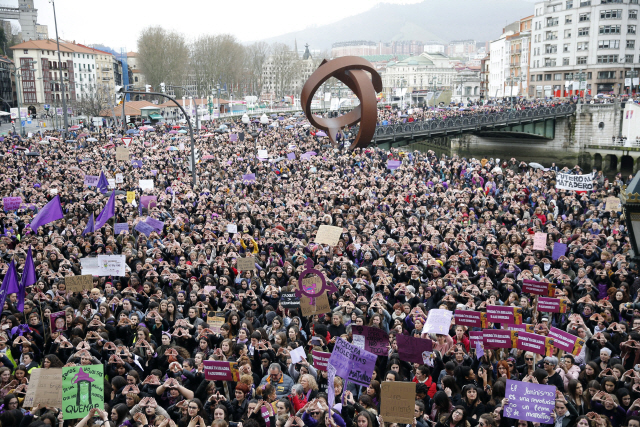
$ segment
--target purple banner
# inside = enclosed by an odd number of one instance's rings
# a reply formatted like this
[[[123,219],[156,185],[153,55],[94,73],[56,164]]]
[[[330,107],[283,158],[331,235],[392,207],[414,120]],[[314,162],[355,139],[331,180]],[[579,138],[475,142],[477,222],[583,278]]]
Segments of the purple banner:
[[[477,342],[479,342],[483,345],[483,335],[484,331],[469,331],[469,335],[470,343],[471,347],[475,347]]]
[[[526,351],[530,351],[534,353],[546,356],[551,356],[553,350],[552,345],[554,340],[543,335],[538,335],[534,333],[524,332],[517,332],[518,336],[517,344],[517,348]]]
[[[536,281],[534,280],[525,279],[523,281],[522,292],[526,293],[530,293],[535,295],[548,296],[553,296],[555,293],[555,285],[549,283]]]
[[[484,329],[483,332],[483,339],[484,349],[509,348],[515,348],[517,343],[517,337],[515,331],[502,330],[488,329]]]
[[[87,186],[97,186],[99,180],[99,176],[95,176],[85,175],[84,178],[84,185]]]
[[[120,234],[124,231],[129,231],[129,224],[127,223],[117,223],[115,224],[114,233],[116,236]]]
[[[388,356],[388,352],[389,340],[388,335],[383,329],[366,326],[362,326],[352,325],[352,334],[363,335],[365,339],[365,350],[380,356]]]
[[[387,168],[391,170],[395,170],[397,169],[401,166],[402,162],[398,160],[388,160],[387,164]]]
[[[557,348],[564,351],[568,352],[574,355],[580,354],[581,350],[585,343],[584,340],[574,335],[567,332],[561,330],[552,326],[549,331],[548,337],[553,339],[553,345]]]
[[[288,153],[287,156],[288,159],[291,160],[295,160],[296,158],[296,154],[294,153]]]
[[[146,223],[141,221],[136,225],[134,229],[139,232],[145,234],[148,238],[152,232],[154,231],[153,227]]]
[[[164,222],[161,221],[150,217],[148,217],[145,222],[147,224],[157,231],[160,232],[162,231],[164,226]]]
[[[559,242],[555,242],[554,245],[552,254],[552,258],[553,260],[557,260],[561,257],[565,255],[567,250],[567,245]]]
[[[233,142],[238,141],[238,135],[236,134],[230,134],[229,137],[229,141]]]
[[[242,175],[242,181],[243,183],[247,183],[247,182],[251,183],[256,181],[256,178],[254,173],[249,173],[251,174],[246,174]]]
[[[487,328],[487,322],[486,313],[476,311],[468,310],[456,310],[454,313],[454,323],[457,325],[462,325],[470,327]]]
[[[529,383],[511,380],[506,380],[506,396],[510,403],[503,409],[503,415],[508,418],[546,424],[554,424],[551,416],[555,407],[556,387],[554,386]]]
[[[331,353],[312,350],[313,365],[317,370],[322,371],[327,371],[327,364]]]
[[[5,211],[15,210],[19,209],[21,204],[22,204],[22,198],[20,197],[4,197],[3,200],[3,206]]]
[[[338,338],[328,363],[332,365],[336,370],[336,375],[347,379],[347,381],[363,386],[367,386],[370,384],[377,356],[365,350],[354,346],[341,338]]]
[[[205,380],[233,381],[239,381],[239,372],[237,368],[237,362],[214,361],[207,360],[203,361]]]
[[[522,309],[518,307],[510,306],[499,306],[487,305],[487,318],[488,322],[497,323],[518,324],[522,324]]]
[[[538,297],[538,304],[537,308],[540,312],[563,313],[567,313],[567,306],[566,301],[559,298]]]
[[[140,198],[140,202],[143,208],[148,208],[152,207],[157,206],[157,196],[141,196]]]
[[[402,360],[412,363],[426,364],[433,350],[433,342],[429,339],[417,338],[400,334],[399,333],[396,337],[397,346],[399,355]]]

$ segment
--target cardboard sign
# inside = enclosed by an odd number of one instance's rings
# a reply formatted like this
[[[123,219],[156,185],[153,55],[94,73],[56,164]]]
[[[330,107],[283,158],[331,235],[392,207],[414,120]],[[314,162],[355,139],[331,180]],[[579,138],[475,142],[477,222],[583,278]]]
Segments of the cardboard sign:
[[[456,310],[454,313],[454,323],[457,325],[463,325],[469,327],[487,328],[487,318],[485,312],[481,312],[469,310]]]
[[[545,250],[546,248],[547,233],[536,232],[534,236],[534,240],[533,249],[536,250]]]
[[[555,296],[555,284],[551,283],[537,281],[528,279],[523,280],[522,292],[536,295],[547,296]]]
[[[423,328],[422,333],[434,333],[444,335],[448,334],[450,329],[453,312],[445,309],[433,309],[428,312],[426,322]]]
[[[314,242],[318,244],[325,244],[331,246],[335,246],[337,245],[343,231],[343,227],[338,227],[326,225],[320,225],[316,236]]]
[[[621,206],[620,199],[612,196],[605,199],[605,211],[611,211],[616,212],[621,211]]]
[[[416,394],[416,387],[414,382],[407,382],[385,381],[380,384],[381,390],[381,399],[380,414],[385,422],[404,424],[412,424],[414,419],[414,413]]]
[[[517,332],[517,344],[516,348],[526,351],[530,351],[534,353],[546,356],[552,356],[553,348],[553,339],[533,333],[525,332]]]
[[[31,371],[30,379],[29,383],[23,404],[23,407],[30,408],[39,404],[43,407],[47,406],[61,408],[62,402],[62,368],[56,368],[42,369],[36,368]]]
[[[225,322],[225,318],[223,317],[214,316],[211,320],[207,319],[207,323],[209,324],[209,328],[216,334],[220,334],[221,327]]]
[[[483,332],[483,349],[510,348],[515,348],[517,344],[517,332],[513,331],[504,330],[485,329]]]
[[[312,350],[313,365],[317,370],[322,371],[327,371],[327,367],[328,361],[331,355],[331,353]]]
[[[562,313],[566,313],[568,308],[567,305],[566,300],[558,298],[540,297],[539,296],[538,301],[537,309],[541,312]]]
[[[65,283],[67,291],[72,292],[80,292],[83,290],[88,290],[92,289],[93,285],[93,280],[92,275],[77,275],[75,276],[69,276],[65,277]]]
[[[127,163],[130,159],[130,155],[129,148],[121,146],[120,146],[116,148],[116,161],[127,161]]]
[[[511,380],[506,380],[506,396],[509,400],[509,404],[503,408],[503,416],[510,418],[544,424],[554,424],[551,415],[555,407],[555,401],[556,387],[554,386],[529,383]]]
[[[552,258],[553,260],[557,260],[561,257],[565,255],[567,250],[567,245],[559,242],[555,242],[554,245],[552,254]]]
[[[522,308],[518,307],[508,306],[499,306],[487,305],[487,321],[494,323],[500,323],[515,324],[517,325],[522,324]]]
[[[387,333],[383,330],[379,328],[364,326],[352,325],[352,333],[364,336],[364,349],[379,356],[388,356],[389,338]]]
[[[566,190],[583,191],[592,191],[594,187],[593,180],[593,174],[581,175],[574,175],[566,173],[556,172],[556,189]]]
[[[345,379],[349,382],[364,386],[369,386],[377,358],[377,356],[365,350],[356,347],[339,337],[336,341],[334,348],[328,363],[335,368],[337,375]]]
[[[129,231],[129,224],[127,223],[116,223],[114,229],[114,233],[116,236],[122,233],[122,232]]]
[[[207,360],[203,361],[205,380],[224,381],[239,381],[239,373],[236,362],[214,361]]]
[[[247,257],[241,257],[237,258],[237,269],[241,271],[252,271],[256,270],[255,263],[255,259],[252,255]]]
[[[281,294],[280,303],[281,306],[286,309],[295,309],[299,307],[300,307],[300,299],[296,296],[295,292],[292,292],[288,293],[283,293]]]
[[[579,337],[551,326],[548,335],[549,338],[553,339],[553,346],[559,349],[572,354],[576,356],[580,354],[583,346],[585,345],[585,341]]]
[[[426,364],[430,358],[433,350],[433,341],[429,339],[418,338],[399,334],[395,336],[399,355],[401,360],[413,363]]]
[[[15,210],[19,209],[19,208],[22,203],[22,198],[20,197],[4,197],[3,200],[3,206],[5,211]]]
[[[327,294],[325,293],[314,299],[315,306],[311,304],[311,299],[303,295],[300,299],[300,309],[303,316],[312,316],[316,314],[325,314],[330,312],[331,310]]]
[[[90,409],[97,408],[104,410],[104,380],[103,365],[82,365],[84,366],[66,367],[62,367],[62,404],[63,420],[84,418],[88,414]]]

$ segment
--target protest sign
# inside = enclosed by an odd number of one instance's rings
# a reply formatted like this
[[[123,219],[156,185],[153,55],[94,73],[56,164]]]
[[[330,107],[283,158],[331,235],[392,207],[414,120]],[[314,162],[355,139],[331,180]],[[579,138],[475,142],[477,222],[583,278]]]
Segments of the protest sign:
[[[132,203],[135,199],[135,192],[131,191],[127,191],[126,196],[127,203]]]
[[[515,331],[504,330],[485,329],[483,332],[483,349],[510,348],[515,348],[517,344],[517,336]]]
[[[613,197],[613,196],[605,199],[605,211],[612,211],[617,212],[621,210],[621,206],[620,199],[617,197]]]
[[[534,250],[545,250],[546,248],[547,233],[536,232],[534,236],[534,240],[533,247]]]
[[[268,157],[268,150],[257,150],[258,152],[257,156],[258,158],[267,159]]]
[[[51,333],[62,331],[67,329],[65,313],[63,310],[59,312],[53,313],[50,314],[50,321]]]
[[[100,276],[112,276],[121,277],[125,276],[126,256],[124,255],[98,255],[98,262],[100,270]]]
[[[124,183],[124,177],[122,173],[117,173],[115,176],[115,182],[118,184]]]
[[[96,257],[91,258],[87,257],[80,259],[81,266],[81,270],[82,274],[88,275],[99,276],[100,272],[98,261]]]
[[[19,208],[22,203],[22,198],[20,197],[4,197],[3,200],[3,206],[5,211],[15,210],[19,209]]]
[[[143,208],[152,208],[157,205],[157,196],[141,196],[140,199],[140,203]]]
[[[390,170],[394,170],[398,169],[401,165],[403,163],[399,160],[388,160],[387,163],[387,168]]]
[[[148,217],[145,221],[145,223],[152,227],[155,231],[160,232],[163,230],[164,226],[164,222],[161,221],[153,218],[152,217]]]
[[[84,366],[62,367],[62,411],[64,420],[84,418],[89,413],[90,409],[96,408],[104,410],[104,382],[103,365],[82,365]]]
[[[227,232],[231,234],[236,234],[237,232],[237,224],[227,224],[226,229]]]
[[[215,361],[203,360],[205,380],[222,381],[239,381],[239,372],[237,366],[237,362]]]
[[[488,305],[486,310],[487,314],[487,318],[488,322],[497,323],[517,324],[516,325],[522,324],[522,308],[518,307],[510,306],[500,306]]]
[[[469,331],[469,336],[470,344],[471,348],[476,346],[478,342],[484,345],[483,338],[483,332],[485,331]]]
[[[381,356],[388,356],[389,339],[388,334],[383,329],[365,326],[352,325],[352,333],[364,336],[365,340],[365,344],[364,349],[374,354]]]
[[[356,346],[361,349],[365,349],[365,339],[364,335],[354,333],[352,336],[352,344]]]
[[[318,370],[323,371],[327,371],[327,364],[331,353],[312,350],[313,366]]]
[[[554,420],[550,417],[555,408],[556,387],[554,386],[522,382],[507,379],[506,384],[506,397],[510,402],[503,410],[503,416],[510,418],[544,424],[553,424]]]
[[[25,408],[31,408],[39,404],[43,407],[53,407],[60,408],[62,404],[62,368],[56,368],[42,369],[36,368],[31,371],[27,391],[22,406]]]
[[[584,346],[586,341],[574,335],[551,326],[548,333],[548,337],[553,339],[553,346],[559,349],[572,354],[576,356],[580,354],[583,346]]]
[[[121,146],[120,146],[116,148],[116,161],[125,161],[129,162],[130,156],[129,148]]]
[[[154,188],[154,184],[153,180],[147,179],[140,179],[139,182],[139,187],[142,191],[147,190],[153,190]]]
[[[291,292],[287,293],[282,293],[281,295],[280,304],[282,308],[289,309],[294,309],[300,307],[300,301],[298,297],[297,299],[295,292]]]
[[[296,158],[296,154],[294,153],[288,153],[287,156],[288,159],[291,160],[295,160]]]
[[[545,337],[544,335],[539,335],[534,333],[517,331],[517,342],[515,347],[524,351],[529,351],[546,356],[552,356],[553,348],[553,339]]]
[[[475,346],[476,358],[479,359],[484,355],[484,350],[480,341],[476,341],[475,344]]]
[[[150,236],[151,232],[155,231],[154,230],[153,227],[148,224],[144,222],[140,221],[140,223],[139,221],[133,229],[141,233],[142,233],[148,237]]]
[[[526,324],[515,325],[509,324],[502,324],[502,329],[506,330],[524,332],[534,332],[534,325]]]
[[[422,333],[448,334],[451,326],[451,321],[453,314],[451,311],[443,309],[431,309],[427,314],[426,322],[423,328]]]
[[[551,296],[555,295],[555,284],[551,283],[537,281],[528,279],[523,280],[522,292],[536,295],[547,296]]]
[[[304,349],[305,348],[301,346],[290,351],[289,354],[291,357],[291,362],[292,364],[296,364],[303,360],[306,360],[306,354]]]
[[[413,363],[426,364],[430,357],[433,350],[433,340],[426,338],[426,339],[407,336],[399,333],[396,337],[396,343],[398,348],[398,352],[401,360]]]
[[[552,254],[552,258],[554,261],[565,255],[567,250],[567,245],[559,242],[555,242],[554,245]]]
[[[414,421],[416,397],[416,388],[415,383],[411,382],[389,381],[385,381],[380,384],[381,392],[381,399],[380,414],[385,422],[404,424],[412,424]]]
[[[336,246],[341,236],[343,231],[342,227],[331,226],[327,225],[320,225],[315,238],[314,242],[320,244],[326,244],[330,246]]]
[[[574,175],[566,173],[558,172],[556,174],[556,189],[568,190],[581,191],[592,191],[594,186],[593,181],[593,174],[579,175]]]
[[[85,175],[84,178],[84,185],[89,187],[93,186],[97,186],[97,185],[99,181],[99,176],[95,176]]]
[[[249,256],[245,257],[241,257],[237,258],[237,269],[241,271],[252,271],[256,270],[255,263],[255,258],[252,256]]]
[[[242,175],[242,182],[245,183],[251,183],[256,181],[256,178],[254,173],[249,173],[251,174],[246,174]]]
[[[538,301],[537,309],[541,312],[562,313],[567,313],[567,305],[566,300],[558,298],[540,297],[539,296]]]
[[[114,229],[114,233],[116,236],[120,234],[125,231],[129,231],[129,224],[127,223],[116,223]]]
[[[207,323],[209,324],[209,328],[216,334],[220,334],[221,326],[225,323],[225,319],[224,317],[214,316],[210,321],[208,317]]]
[[[358,385],[367,386],[370,384],[377,356],[365,350],[356,347],[339,337],[336,341],[333,351],[328,363],[332,365],[336,370],[336,375],[347,379],[347,381]]]
[[[303,316],[311,316],[317,314],[325,314],[330,312],[331,310],[329,303],[327,294],[324,293],[314,299],[314,305],[312,305],[311,299],[303,295],[300,299],[300,308]]]
[[[108,183],[108,188],[111,189],[115,189],[115,185],[116,183],[114,178],[109,178],[107,179]]]
[[[487,328],[487,320],[485,312],[481,312],[469,310],[456,310],[454,313],[454,323],[457,325],[461,325],[470,327]]]
[[[93,286],[93,279],[92,275],[77,275],[75,276],[69,276],[65,277],[66,290],[70,292],[80,292],[83,290],[90,290]]]

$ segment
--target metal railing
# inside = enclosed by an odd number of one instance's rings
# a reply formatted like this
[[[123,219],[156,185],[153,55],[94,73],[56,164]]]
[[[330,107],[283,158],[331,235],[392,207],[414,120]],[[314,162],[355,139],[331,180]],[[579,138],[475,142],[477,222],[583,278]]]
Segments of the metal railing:
[[[378,125],[373,140],[380,141],[419,136],[427,136],[475,131],[498,126],[503,126],[541,121],[549,118],[564,117],[575,114],[577,107],[573,104],[565,104],[552,107],[546,107],[517,111],[501,112],[446,118],[438,118],[422,121],[385,125]]]

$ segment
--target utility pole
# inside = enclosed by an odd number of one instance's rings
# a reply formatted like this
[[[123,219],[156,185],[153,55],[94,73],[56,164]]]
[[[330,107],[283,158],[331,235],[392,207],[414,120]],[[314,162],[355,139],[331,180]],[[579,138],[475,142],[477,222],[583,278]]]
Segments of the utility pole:
[[[66,100],[65,89],[63,77],[63,71],[61,57],[59,39],[57,26],[57,22],[55,4],[54,0],[49,0],[53,6],[54,18],[55,29],[56,33],[57,51],[59,67],[60,78],[60,82],[62,95],[62,103],[64,123],[63,132],[63,140],[66,140],[66,135],[68,127],[68,118]],[[72,72],[73,70],[69,71]]]

